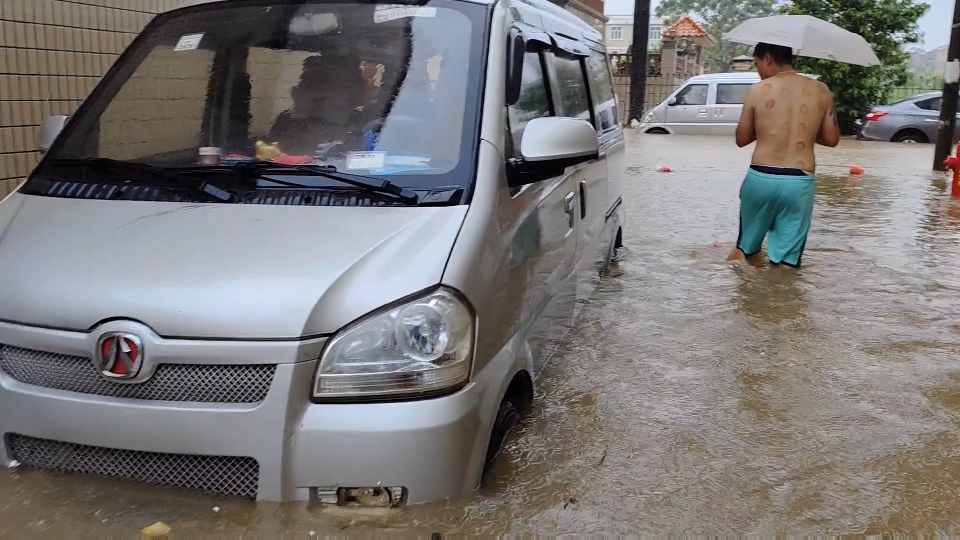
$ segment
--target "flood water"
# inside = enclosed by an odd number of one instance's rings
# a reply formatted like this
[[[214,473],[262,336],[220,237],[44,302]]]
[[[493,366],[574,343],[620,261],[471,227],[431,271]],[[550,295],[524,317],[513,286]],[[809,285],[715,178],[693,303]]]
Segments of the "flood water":
[[[751,154],[725,137],[642,136],[630,133],[631,168],[624,194],[628,210],[624,249],[581,312],[578,325],[540,379],[535,413],[515,432],[483,490],[446,503],[381,512],[313,508],[303,504],[259,504],[96,478],[54,475],[24,470],[0,471],[0,536],[135,536],[141,528],[162,519],[180,534],[246,534],[266,536],[382,531],[417,533],[708,533],[721,534],[938,532],[960,534],[960,202],[951,205],[945,176],[931,172],[933,146],[843,141],[837,150],[820,149],[814,221],[801,271],[744,268],[724,261],[737,235],[738,188]],[[866,168],[864,177],[850,177],[846,167],[854,162]],[[674,173],[654,172],[660,164],[672,166]]]

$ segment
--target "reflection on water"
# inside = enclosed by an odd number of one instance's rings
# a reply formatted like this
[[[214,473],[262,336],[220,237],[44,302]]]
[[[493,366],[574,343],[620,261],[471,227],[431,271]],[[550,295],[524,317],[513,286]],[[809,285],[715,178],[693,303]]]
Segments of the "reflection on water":
[[[634,137],[627,190],[628,226],[620,260],[608,269],[574,329],[543,372],[533,416],[520,427],[478,493],[447,502],[388,512],[337,511],[300,504],[260,505],[100,479],[64,477],[27,471],[0,472],[0,535],[134,535],[143,526],[162,519],[182,533],[282,535],[366,530],[487,534],[512,532],[657,533],[951,533],[960,531],[960,307],[960,203],[951,202],[943,175],[931,173],[932,146],[843,142],[837,150],[821,150],[813,228],[801,270],[744,268],[724,262],[736,234],[738,189],[750,155],[725,138]],[[867,175],[853,179],[845,172],[850,163],[864,164]],[[653,172],[658,163],[672,166],[672,175]]]

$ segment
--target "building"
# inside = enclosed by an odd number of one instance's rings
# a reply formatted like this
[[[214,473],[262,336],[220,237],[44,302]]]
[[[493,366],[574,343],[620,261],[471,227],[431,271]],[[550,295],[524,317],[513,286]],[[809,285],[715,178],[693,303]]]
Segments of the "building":
[[[40,155],[37,148],[40,123],[47,117],[56,114],[71,114],[122,52],[156,13],[193,3],[198,0],[0,0],[0,198],[13,191],[38,162]]]
[[[716,39],[699,23],[689,15],[683,15],[674,23],[664,28],[661,32],[660,68],[663,75],[675,75],[685,78],[703,74],[705,64],[704,49],[716,43]]]
[[[608,19],[604,14],[604,4],[603,0],[549,0],[562,7],[566,10],[572,13],[602,34]]]
[[[608,53],[620,55],[630,52],[633,35],[633,15],[610,15],[606,24],[605,37]],[[664,19],[652,18],[648,30],[648,50],[652,52],[659,51],[661,44],[661,33],[664,27]]]

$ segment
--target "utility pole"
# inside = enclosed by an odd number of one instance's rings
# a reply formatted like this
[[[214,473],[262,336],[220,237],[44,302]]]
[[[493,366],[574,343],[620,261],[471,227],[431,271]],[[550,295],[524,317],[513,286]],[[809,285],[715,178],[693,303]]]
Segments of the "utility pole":
[[[648,45],[650,17],[650,0],[635,0],[632,40],[631,83],[629,101],[629,120],[640,120],[643,113],[646,88]]]
[[[960,78],[960,0],[956,0],[953,15],[953,21],[948,51],[947,63],[945,71],[937,138],[934,158],[933,169],[939,171],[945,171],[944,159],[950,155],[955,134],[958,93]]]

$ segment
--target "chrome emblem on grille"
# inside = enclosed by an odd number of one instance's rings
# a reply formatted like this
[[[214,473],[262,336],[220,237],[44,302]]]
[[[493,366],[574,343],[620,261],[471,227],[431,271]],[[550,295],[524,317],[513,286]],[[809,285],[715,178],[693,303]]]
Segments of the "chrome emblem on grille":
[[[99,338],[95,358],[96,367],[105,378],[112,379],[132,379],[138,375],[143,364],[144,350],[142,340],[133,334],[118,332],[109,332],[104,334]]]

